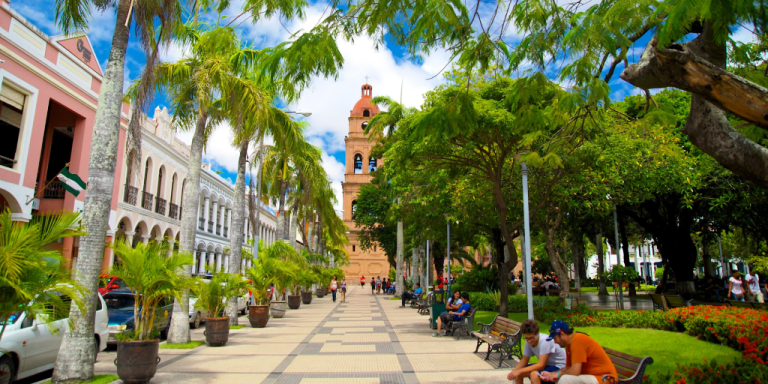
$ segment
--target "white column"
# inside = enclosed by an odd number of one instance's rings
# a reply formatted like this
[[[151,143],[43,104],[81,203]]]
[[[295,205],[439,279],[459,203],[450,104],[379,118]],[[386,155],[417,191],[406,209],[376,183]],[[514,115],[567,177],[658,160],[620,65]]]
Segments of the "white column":
[[[223,264],[224,272],[229,272],[228,269],[229,255],[224,255],[223,260]]]
[[[218,214],[217,216],[218,209],[217,211],[218,202],[216,201],[212,201],[212,205],[211,214],[213,217],[211,218],[212,224],[212,232],[215,233],[215,229],[217,224],[218,224]]]
[[[147,234],[148,235],[142,235],[141,238],[142,236],[142,241],[145,245],[148,244],[149,240],[151,236]]]
[[[209,210],[210,198],[208,197],[204,197],[204,217],[203,215],[204,220],[203,231],[205,231],[208,225],[209,217]]]
[[[221,269],[222,263],[223,253],[216,253],[215,256],[216,256],[215,260],[216,264],[216,271],[220,271]]]
[[[200,250],[199,255],[199,267],[197,272],[198,274],[202,274],[205,270],[206,258],[206,252]]]
[[[218,234],[223,235],[223,228],[225,225],[226,221],[227,223],[225,213],[226,207],[227,206],[223,205],[221,206],[220,207],[220,214],[219,223],[217,224],[221,225],[221,230]]]
[[[191,268],[191,274],[194,275],[196,274],[197,264],[197,259],[199,251],[197,250],[193,250],[192,252],[193,262]]]
[[[215,252],[208,252],[208,265],[215,267],[215,260],[216,256]],[[212,270],[211,272],[213,272]]]
[[[133,231],[125,231],[124,233],[126,242],[130,246],[132,246],[133,242],[133,238],[135,234],[135,232]]]
[[[227,219],[226,221],[228,229],[227,238],[228,236],[228,238],[232,236],[231,232],[232,230],[232,226],[231,222],[232,218],[232,210],[231,208],[227,208],[226,211],[227,215]]]

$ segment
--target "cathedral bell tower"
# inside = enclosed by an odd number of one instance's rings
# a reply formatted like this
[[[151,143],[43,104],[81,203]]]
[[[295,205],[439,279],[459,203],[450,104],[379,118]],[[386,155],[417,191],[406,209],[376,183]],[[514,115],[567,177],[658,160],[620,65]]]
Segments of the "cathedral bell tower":
[[[372,277],[386,277],[389,271],[389,265],[383,249],[378,245],[371,249],[364,252],[360,249],[358,238],[359,231],[354,222],[356,198],[362,185],[370,183],[372,177],[370,173],[378,168],[382,161],[371,157],[370,152],[376,141],[369,142],[364,130],[371,118],[380,112],[378,107],[371,103],[372,97],[372,86],[367,83],[361,87],[361,97],[350,112],[348,135],[345,139],[346,159],[345,179],[342,184],[343,194],[344,223],[350,228],[349,239],[349,244],[346,249],[350,257],[350,265],[345,267],[346,277],[349,284],[358,284],[361,276],[365,277],[366,283],[370,283]]]

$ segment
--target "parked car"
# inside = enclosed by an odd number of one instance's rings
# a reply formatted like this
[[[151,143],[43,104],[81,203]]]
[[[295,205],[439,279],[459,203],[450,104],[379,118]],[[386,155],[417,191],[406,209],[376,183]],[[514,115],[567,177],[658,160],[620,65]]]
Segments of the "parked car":
[[[0,344],[0,351],[5,352],[0,358],[0,371],[11,371],[11,382],[31,376],[47,370],[53,369],[66,327],[68,327],[68,309],[60,318],[47,324],[35,319],[27,318],[25,312],[19,312],[9,319]],[[108,327],[108,313],[105,302],[101,295],[98,295],[98,300],[94,326],[94,342],[97,353],[106,349],[109,334]]]
[[[99,282],[99,293],[103,295],[116,289],[127,288],[127,285],[123,281],[123,280],[117,277],[105,275],[102,275]]]
[[[125,332],[132,331],[135,323],[134,314],[134,307],[135,301],[131,290],[127,288],[121,288],[112,291],[104,295],[104,299],[108,313],[108,319],[109,336],[106,342],[110,345],[116,345],[118,341],[116,335]],[[155,314],[154,327],[160,331],[161,338],[166,338],[173,310],[173,298],[166,297],[157,305]]]

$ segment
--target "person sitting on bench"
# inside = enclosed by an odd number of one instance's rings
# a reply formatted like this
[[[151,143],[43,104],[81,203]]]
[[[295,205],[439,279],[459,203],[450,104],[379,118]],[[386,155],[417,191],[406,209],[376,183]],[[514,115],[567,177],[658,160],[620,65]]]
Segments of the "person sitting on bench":
[[[523,384],[523,379],[529,377],[531,384],[540,384],[542,381],[540,374],[544,372],[555,372],[564,368],[566,364],[566,351],[552,340],[547,341],[547,334],[540,333],[538,323],[534,320],[528,319],[522,323],[520,330],[525,340],[523,355],[515,368],[508,374],[507,379],[511,381],[515,380],[517,384]],[[539,361],[535,364],[529,364],[530,358],[535,356]]]
[[[461,321],[463,317],[468,314],[471,309],[468,292],[463,292],[461,296],[463,303],[457,311],[450,311],[442,313],[437,320],[437,332],[433,334],[433,337],[441,337],[440,331],[445,323],[447,331],[447,324],[454,321]]]
[[[608,355],[598,343],[587,335],[582,333],[575,334],[573,329],[565,321],[555,320],[550,327],[550,336],[547,341],[552,340],[566,350],[566,367],[556,372],[545,372],[540,373],[542,381],[556,381],[560,384],[596,384],[603,383],[604,376],[611,376],[618,381],[618,375],[616,369]]]
[[[461,292],[462,291],[458,290],[454,292],[453,293],[453,294],[446,304],[446,309],[447,311],[454,310],[458,310],[463,303],[462,299],[461,298]]]
[[[401,307],[405,307],[406,300],[411,300],[418,297],[422,294],[422,290],[419,283],[416,283],[415,287],[416,287],[413,293],[408,292],[404,292],[402,296],[402,303]]]

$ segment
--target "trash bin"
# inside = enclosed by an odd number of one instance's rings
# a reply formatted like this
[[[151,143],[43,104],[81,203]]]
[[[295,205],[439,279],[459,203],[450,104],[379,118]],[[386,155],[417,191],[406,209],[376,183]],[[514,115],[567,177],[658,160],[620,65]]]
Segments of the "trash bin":
[[[434,291],[434,300],[431,306],[430,321],[430,325],[431,329],[437,329],[437,320],[440,314],[446,311],[445,290],[439,289]]]

